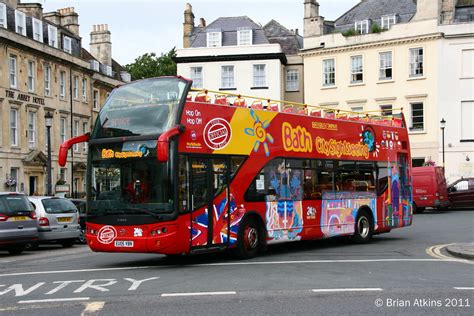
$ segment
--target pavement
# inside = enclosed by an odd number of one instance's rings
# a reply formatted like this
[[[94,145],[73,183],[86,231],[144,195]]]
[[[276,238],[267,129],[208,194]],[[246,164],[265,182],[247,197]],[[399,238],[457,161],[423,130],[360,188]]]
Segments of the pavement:
[[[454,256],[470,260],[474,260],[474,242],[469,242],[471,243],[458,243],[450,245],[446,248],[447,252]]]

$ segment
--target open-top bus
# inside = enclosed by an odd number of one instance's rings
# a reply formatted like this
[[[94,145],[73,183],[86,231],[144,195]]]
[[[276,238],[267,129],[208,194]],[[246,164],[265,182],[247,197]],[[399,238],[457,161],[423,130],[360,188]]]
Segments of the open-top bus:
[[[179,77],[164,77],[137,81],[118,87],[113,91],[100,113],[92,132],[66,141],[60,148],[60,164],[65,165],[69,148],[78,142],[88,142],[87,187],[87,243],[92,250],[100,252],[125,252],[158,253],[170,255],[232,249],[242,258],[252,257],[267,244],[350,235],[356,242],[367,242],[375,234],[386,233],[392,229],[410,225],[412,221],[412,203],[410,149],[405,121],[402,114],[387,116],[346,112],[281,101],[275,101],[219,92],[192,90],[192,81]]]

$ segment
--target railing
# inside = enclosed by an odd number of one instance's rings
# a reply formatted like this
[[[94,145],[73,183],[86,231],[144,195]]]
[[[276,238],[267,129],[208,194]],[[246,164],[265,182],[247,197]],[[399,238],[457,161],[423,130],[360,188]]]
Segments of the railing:
[[[189,101],[248,108],[256,110],[264,110],[290,114],[303,115],[315,117],[353,121],[366,122],[383,125],[404,127],[403,113],[403,108],[391,110],[392,115],[383,115],[388,110],[381,110],[357,112],[307,104],[280,100],[274,100],[266,98],[216,91],[205,89],[192,89],[190,94],[188,94],[187,99]],[[397,111],[400,113],[392,114]]]

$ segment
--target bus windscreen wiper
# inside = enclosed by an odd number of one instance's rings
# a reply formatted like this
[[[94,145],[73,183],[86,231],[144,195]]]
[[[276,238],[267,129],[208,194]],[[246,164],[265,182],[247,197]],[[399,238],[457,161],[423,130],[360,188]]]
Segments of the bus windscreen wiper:
[[[159,219],[161,216],[160,215],[155,213],[151,211],[143,210],[145,209],[135,208],[128,207],[126,208],[121,208],[121,210],[127,211],[138,211],[143,213],[146,214],[150,215]]]

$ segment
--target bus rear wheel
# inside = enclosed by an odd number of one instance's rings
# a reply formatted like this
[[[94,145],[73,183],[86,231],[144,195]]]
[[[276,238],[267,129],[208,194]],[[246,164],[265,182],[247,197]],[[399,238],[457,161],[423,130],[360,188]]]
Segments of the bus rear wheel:
[[[244,259],[248,259],[252,258],[256,256],[258,252],[262,242],[262,231],[257,222],[251,217],[248,217],[240,224],[237,241],[237,246],[235,250],[235,255],[239,258]]]
[[[357,243],[366,243],[370,241],[372,237],[374,228],[373,220],[368,210],[364,209],[359,211],[356,219],[355,228],[355,232],[353,236],[353,241]]]

